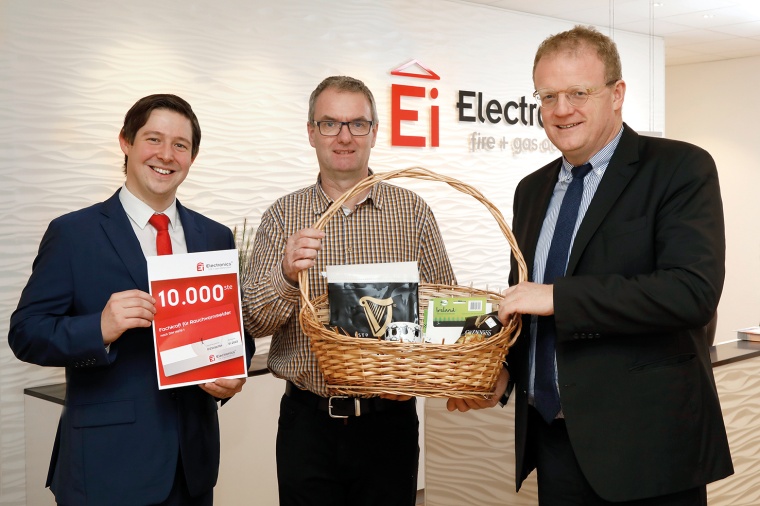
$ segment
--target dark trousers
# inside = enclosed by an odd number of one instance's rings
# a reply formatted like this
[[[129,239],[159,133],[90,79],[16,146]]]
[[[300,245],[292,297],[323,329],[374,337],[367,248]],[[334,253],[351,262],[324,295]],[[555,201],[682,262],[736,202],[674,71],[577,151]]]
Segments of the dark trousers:
[[[668,495],[638,500],[612,503],[601,498],[595,493],[586,479],[577,461],[569,439],[564,420],[558,419],[547,425],[535,409],[529,408],[529,429],[533,434],[532,440],[536,453],[539,504],[543,506],[707,506],[705,486]]]
[[[340,419],[331,418],[327,412],[302,404],[284,395],[281,401],[279,424],[276,446],[280,506],[411,506],[415,504],[419,455],[418,436],[419,425],[414,400],[397,404],[399,408]]]
[[[184,471],[180,458],[178,463],[174,481],[168,497],[156,506],[213,506],[213,489],[197,497],[190,497]]]

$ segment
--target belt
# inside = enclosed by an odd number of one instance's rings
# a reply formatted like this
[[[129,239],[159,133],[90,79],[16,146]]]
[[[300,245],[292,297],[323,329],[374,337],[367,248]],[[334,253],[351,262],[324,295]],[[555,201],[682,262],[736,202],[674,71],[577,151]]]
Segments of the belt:
[[[326,412],[331,418],[347,418],[353,416],[361,416],[384,411],[410,409],[414,409],[414,399],[407,401],[395,401],[378,397],[364,398],[344,396],[340,395],[328,397],[322,397],[310,391],[301,389],[289,381],[286,384],[285,395],[298,403],[319,411]]]

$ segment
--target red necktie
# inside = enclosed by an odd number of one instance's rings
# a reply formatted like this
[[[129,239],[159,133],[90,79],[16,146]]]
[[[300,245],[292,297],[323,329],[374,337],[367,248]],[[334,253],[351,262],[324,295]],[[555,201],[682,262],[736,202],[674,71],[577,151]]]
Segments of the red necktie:
[[[157,230],[156,245],[158,255],[168,255],[172,254],[172,250],[171,239],[168,231],[169,219],[165,214],[153,214],[149,220],[149,223]]]

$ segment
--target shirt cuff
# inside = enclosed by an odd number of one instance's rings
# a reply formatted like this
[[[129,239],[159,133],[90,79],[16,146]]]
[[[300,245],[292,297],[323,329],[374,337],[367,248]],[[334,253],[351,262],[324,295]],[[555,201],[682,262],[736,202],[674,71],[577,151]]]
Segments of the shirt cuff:
[[[274,289],[282,298],[293,302],[297,302],[300,296],[300,290],[298,286],[290,283],[285,277],[282,269],[282,265],[279,263],[272,268],[270,275]]]

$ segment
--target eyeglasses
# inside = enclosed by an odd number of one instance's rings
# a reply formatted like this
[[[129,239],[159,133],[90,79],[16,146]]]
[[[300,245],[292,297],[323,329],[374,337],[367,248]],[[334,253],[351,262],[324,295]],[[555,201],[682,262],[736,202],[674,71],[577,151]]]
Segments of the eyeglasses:
[[[314,122],[317,126],[320,133],[325,136],[338,136],[340,133],[343,126],[346,125],[351,135],[356,136],[365,136],[369,134],[374,121],[358,120],[339,122],[341,121],[324,120],[326,121],[318,121]]]
[[[578,107],[582,106],[589,100],[590,96],[600,91],[601,88],[586,88],[580,85],[576,85],[568,88],[563,91],[556,91],[548,89],[543,89],[535,91],[533,96],[538,104],[545,109],[553,109],[558,103],[560,94],[564,93],[567,101],[571,106]],[[606,83],[602,88],[609,86],[618,82],[617,78]]]

